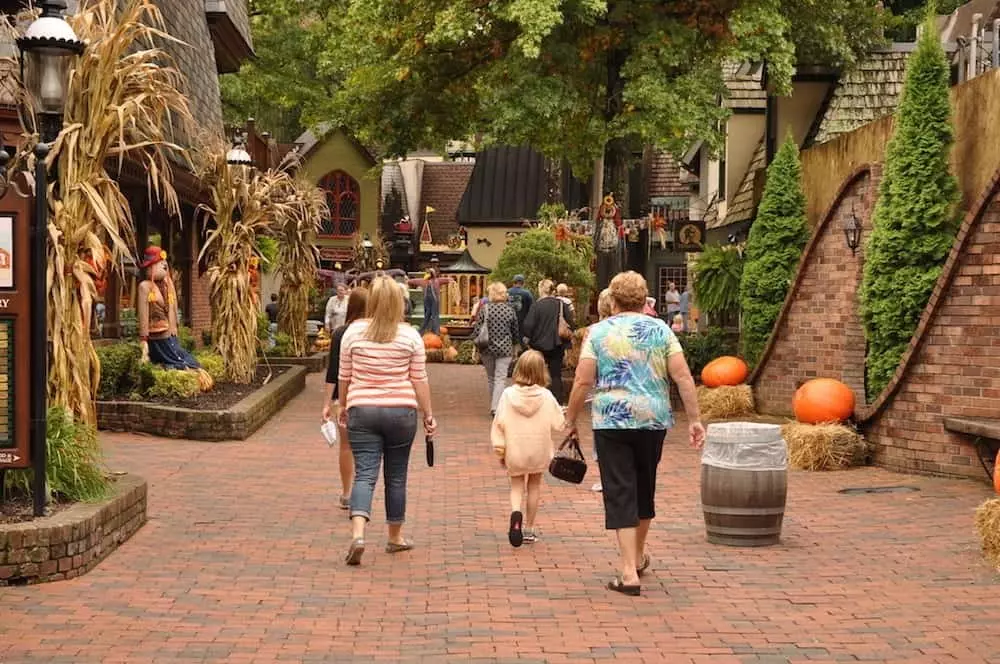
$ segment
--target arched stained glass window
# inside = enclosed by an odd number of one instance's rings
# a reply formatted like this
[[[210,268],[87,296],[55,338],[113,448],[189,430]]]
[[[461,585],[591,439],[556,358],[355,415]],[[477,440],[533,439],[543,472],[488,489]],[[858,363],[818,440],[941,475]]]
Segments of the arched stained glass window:
[[[325,192],[330,213],[330,217],[322,222],[320,235],[324,237],[343,238],[351,238],[357,233],[360,221],[360,189],[357,181],[345,172],[335,169],[320,180],[319,186]]]

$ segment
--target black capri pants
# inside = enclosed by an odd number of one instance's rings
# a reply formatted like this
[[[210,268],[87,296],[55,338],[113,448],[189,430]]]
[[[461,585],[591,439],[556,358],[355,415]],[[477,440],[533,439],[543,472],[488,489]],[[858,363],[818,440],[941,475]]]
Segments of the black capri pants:
[[[606,528],[610,530],[637,527],[640,521],[655,518],[654,502],[657,468],[661,459],[666,430],[616,429],[594,430],[594,437],[602,486]]]

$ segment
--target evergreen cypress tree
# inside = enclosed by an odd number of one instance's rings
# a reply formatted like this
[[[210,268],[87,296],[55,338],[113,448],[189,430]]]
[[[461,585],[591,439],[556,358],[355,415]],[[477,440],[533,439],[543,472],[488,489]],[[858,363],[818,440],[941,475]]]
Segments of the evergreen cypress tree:
[[[790,134],[778,151],[767,171],[767,180],[756,218],[751,227],[745,252],[745,261],[740,288],[740,298],[742,310],[742,326],[741,337],[743,357],[750,366],[756,365],[765,347],[784,302],[809,233],[805,212],[805,197],[802,190],[798,147]]]
[[[867,390],[869,399],[875,399],[890,381],[918,323],[954,241],[958,225],[956,210],[959,194],[956,180],[949,170],[949,154],[953,139],[949,98],[949,66],[933,25],[928,21],[915,51],[910,57],[900,105],[896,112],[894,133],[887,148],[883,176],[873,218],[873,229],[867,244],[861,293],[861,312],[867,343]]]

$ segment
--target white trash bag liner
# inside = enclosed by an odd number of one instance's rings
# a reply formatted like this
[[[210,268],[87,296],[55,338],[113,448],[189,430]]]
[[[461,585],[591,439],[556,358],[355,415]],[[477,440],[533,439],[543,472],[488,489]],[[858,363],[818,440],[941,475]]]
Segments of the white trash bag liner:
[[[751,470],[755,471],[786,470],[788,465],[787,445],[782,437],[780,425],[747,422],[711,423],[707,428],[707,437],[702,453],[702,464],[711,466],[735,470]]]

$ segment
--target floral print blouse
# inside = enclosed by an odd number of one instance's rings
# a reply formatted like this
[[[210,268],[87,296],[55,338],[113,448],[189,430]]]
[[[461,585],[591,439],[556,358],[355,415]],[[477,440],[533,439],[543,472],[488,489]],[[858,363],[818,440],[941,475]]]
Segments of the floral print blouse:
[[[677,338],[664,321],[644,315],[627,313],[616,315],[593,325],[581,350],[580,359],[593,359],[596,364],[596,382],[592,405],[592,429],[629,429],[662,430],[669,429],[674,423],[669,400],[668,381],[668,357],[683,351]]]

